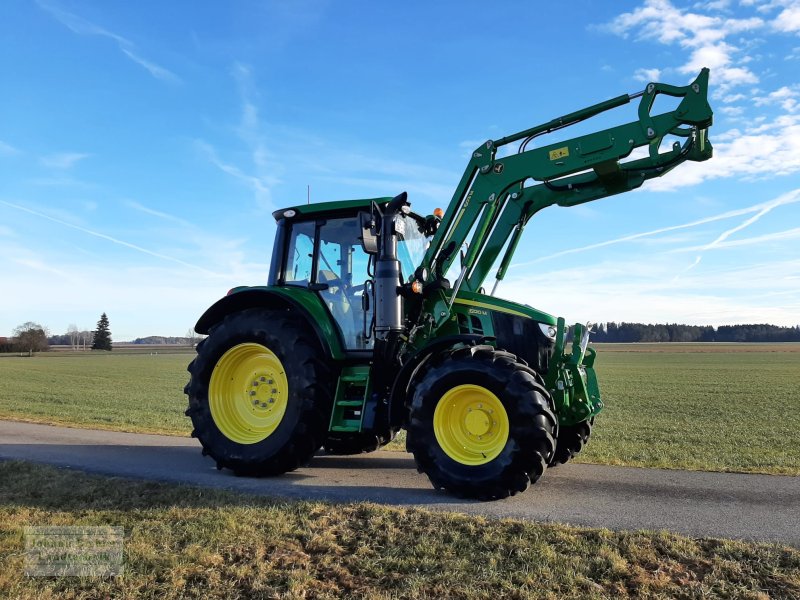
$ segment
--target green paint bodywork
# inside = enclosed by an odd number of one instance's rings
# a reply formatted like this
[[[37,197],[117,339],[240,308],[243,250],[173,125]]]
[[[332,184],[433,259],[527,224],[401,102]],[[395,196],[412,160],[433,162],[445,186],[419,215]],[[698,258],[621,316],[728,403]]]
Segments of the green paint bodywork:
[[[500,313],[554,327],[556,333],[544,378],[562,425],[572,425],[593,417],[603,408],[594,367],[596,352],[588,346],[587,326],[575,324],[572,345],[567,348],[565,321],[532,308],[482,293],[482,285],[497,263],[496,281],[504,279],[525,227],[534,214],[548,206],[573,206],[636,189],[649,179],[662,176],[685,161],[705,161],[714,153],[706,134],[714,118],[707,100],[709,70],[704,68],[694,82],[682,88],[653,82],[640,94],[620,96],[497,140],[489,140],[475,150],[420,265],[427,270],[424,286],[436,283],[436,272],[445,273],[465,246],[459,277],[451,289],[442,288],[425,296],[403,342],[401,354],[407,360],[446,336],[470,334],[491,337],[495,335],[493,315]],[[348,356],[343,347],[338,328],[318,294],[304,287],[272,287],[234,288],[231,294],[253,301],[261,290],[265,297],[281,296],[307,313],[334,361],[344,361]],[[640,97],[637,121],[579,137],[528,149],[527,144],[538,135],[548,134],[631,102]],[[363,381],[370,390],[370,359],[349,357],[349,363],[340,362],[343,371],[336,392],[336,405],[331,421],[331,431],[350,432],[362,427],[347,415],[353,401],[345,397],[346,386]],[[291,222],[369,211],[373,205],[385,206],[390,197],[294,206],[274,212],[275,219]],[[681,99],[675,111],[651,116],[652,105],[659,93]],[[515,142],[522,142],[518,152],[497,159],[498,149]],[[639,146],[649,149],[646,157],[622,162]],[[661,152],[660,147],[667,135],[684,139]],[[211,307],[221,314],[226,307],[236,307],[238,302],[222,299],[229,305]]]
[[[373,203],[380,205],[388,203],[392,198],[390,197],[379,197],[379,198],[336,201],[325,202],[312,204],[298,205],[281,209],[272,214],[277,219],[281,217],[288,210],[294,210],[298,215],[307,216],[321,216],[325,217],[339,213],[353,213],[362,210],[369,211]]]
[[[356,432],[361,431],[364,411],[364,404],[371,391],[371,370],[369,365],[349,365],[343,367],[338,381],[330,423],[329,431],[339,433]]]
[[[536,148],[526,149],[524,141],[519,152],[500,159],[496,157],[498,149],[508,144],[563,128],[629,102],[634,96],[625,95],[570,114],[496,141],[489,140],[474,151],[422,264],[432,275],[438,260],[442,272],[446,272],[459,253],[453,253],[447,258],[440,258],[441,251],[452,242],[459,248],[468,247],[465,259],[463,289],[476,292],[482,285],[502,251],[506,248],[497,277],[498,281],[504,277],[522,231],[533,215],[549,206],[572,206],[636,189],[648,179],[662,176],[686,160],[703,161],[712,157],[712,148],[707,138],[707,129],[712,123],[713,115],[707,101],[708,69],[703,69],[694,82],[684,87],[650,83],[641,95],[637,121],[595,133]],[[682,98],[675,111],[653,116],[649,115],[654,101],[659,94]],[[647,146],[650,153],[646,158],[621,163],[635,148]],[[666,135],[687,139],[683,145],[676,142],[667,150],[660,152],[660,146]]]
[[[309,317],[309,321],[314,327],[323,346],[333,360],[343,360],[346,356],[337,327],[317,293],[306,288],[287,286],[240,286],[230,290],[228,294],[213,305],[201,316],[195,329],[198,333],[208,334],[211,326],[220,321],[228,314],[251,308],[279,308],[287,304],[296,306]]]
[[[584,335],[589,336],[585,325],[575,324],[571,352],[567,352],[566,343],[566,328],[564,318],[558,318],[557,333],[554,351],[549,370],[545,378],[545,383],[553,398],[560,425],[573,425],[596,416],[604,406],[601,399],[594,367],[596,351],[592,348],[581,344]]]

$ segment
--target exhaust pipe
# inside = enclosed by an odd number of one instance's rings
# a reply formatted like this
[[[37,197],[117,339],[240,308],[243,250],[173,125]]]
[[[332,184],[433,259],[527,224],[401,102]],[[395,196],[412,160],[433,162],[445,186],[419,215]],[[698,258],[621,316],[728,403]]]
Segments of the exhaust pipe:
[[[380,241],[378,257],[376,261],[375,286],[375,330],[376,340],[384,340],[393,332],[400,332],[403,328],[403,298],[398,292],[398,288],[401,284],[400,277],[400,264],[397,258],[397,237],[395,229],[395,218],[403,206],[407,205],[407,193],[403,192],[392,199],[388,204],[384,212],[381,222]]]

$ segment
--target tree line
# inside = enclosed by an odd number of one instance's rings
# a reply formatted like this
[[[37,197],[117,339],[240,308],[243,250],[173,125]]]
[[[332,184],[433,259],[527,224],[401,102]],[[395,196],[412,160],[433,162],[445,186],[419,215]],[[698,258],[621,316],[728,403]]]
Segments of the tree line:
[[[112,350],[112,339],[107,315],[103,312],[94,331],[79,331],[75,325],[70,325],[67,333],[61,336],[50,336],[46,328],[37,323],[29,321],[15,328],[11,338],[0,337],[0,352],[14,352],[27,353],[30,357],[35,352],[48,351],[51,344],[58,344],[69,345],[74,349],[87,349],[87,343],[92,350]]]
[[[765,324],[726,325],[717,327],[676,324],[650,324],[619,322],[599,323],[591,337],[593,342],[612,343],[660,342],[800,342],[800,326],[787,327]]]

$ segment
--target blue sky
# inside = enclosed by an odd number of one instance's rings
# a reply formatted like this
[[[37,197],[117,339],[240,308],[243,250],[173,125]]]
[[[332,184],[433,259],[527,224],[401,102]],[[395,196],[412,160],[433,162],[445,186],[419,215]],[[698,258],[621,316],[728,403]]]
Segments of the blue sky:
[[[704,66],[711,67],[714,160],[680,167],[644,189],[571,209],[548,208],[531,222],[500,294],[572,320],[670,322],[715,325],[748,322],[800,325],[800,4],[797,0],[640,1],[545,3],[528,2],[329,2],[321,0],[222,3],[174,1],[9,0],[0,12],[0,336],[31,319],[60,334],[71,324],[90,330],[105,311],[117,342],[147,335],[185,335],[204,309],[235,285],[265,283],[274,231],[272,209],[305,202],[308,184],[314,201],[393,195],[407,189],[415,211],[426,213],[447,204],[472,149],[484,139],[501,137],[609,97],[639,91],[651,80],[684,85]],[[621,109],[611,118],[619,123],[632,119],[632,110]]]

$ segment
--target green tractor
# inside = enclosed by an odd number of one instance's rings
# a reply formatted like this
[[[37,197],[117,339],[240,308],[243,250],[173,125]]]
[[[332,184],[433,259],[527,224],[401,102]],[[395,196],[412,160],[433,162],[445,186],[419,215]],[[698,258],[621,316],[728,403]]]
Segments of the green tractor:
[[[354,454],[376,450],[405,428],[408,450],[433,484],[463,498],[498,499],[523,491],[549,467],[568,461],[588,442],[594,419],[603,407],[594,370],[595,350],[589,347],[589,325],[575,324],[569,342],[565,322],[539,310],[495,296],[497,284],[504,278],[525,226],[534,214],[550,205],[573,206],[634,189],[687,161],[705,161],[713,155],[706,133],[713,120],[707,98],[708,70],[704,68],[694,82],[682,88],[653,82],[640,93],[618,97],[476,148],[446,211],[425,216],[413,213],[405,196],[300,205],[274,212],[277,228],[267,286],[237,287],[203,313],[194,330],[205,335],[190,366],[188,415],[205,454],[240,475],[278,475],[305,465],[322,447],[330,454]],[[533,140],[640,98],[637,121],[535,148]],[[674,111],[651,116],[654,100],[661,94],[677,99]],[[496,265],[495,281],[491,294],[482,285]],[[499,148],[519,142],[518,152],[498,155]]]

